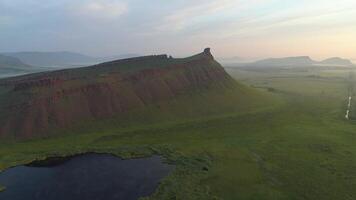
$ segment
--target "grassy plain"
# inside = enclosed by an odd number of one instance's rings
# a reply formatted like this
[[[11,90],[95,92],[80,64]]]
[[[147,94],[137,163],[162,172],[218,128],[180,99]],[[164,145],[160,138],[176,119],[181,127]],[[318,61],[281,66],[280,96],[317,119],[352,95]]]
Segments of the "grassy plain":
[[[178,100],[165,108],[158,108],[162,111],[157,113],[157,108],[152,108],[151,115],[145,115],[138,119],[133,116],[134,122],[129,118],[123,125],[116,125],[110,120],[76,130],[79,134],[68,134],[60,137],[39,139],[28,141],[3,141],[0,145],[0,169],[5,169],[9,167],[54,155],[70,155],[85,152],[109,152],[125,158],[137,157],[160,154],[169,162],[177,165],[176,170],[164,180],[155,193],[146,199],[225,199],[229,200],[244,199],[264,199],[268,200],[289,199],[319,199],[328,200],[356,198],[356,132],[356,123],[344,119],[347,102],[350,70],[316,70],[259,72],[228,69],[229,73],[240,82],[250,86],[264,95],[251,95],[254,99],[241,97],[237,98],[232,94],[225,94],[218,92],[198,95],[198,97]],[[214,114],[205,115],[204,110],[199,110],[206,117],[194,117],[197,110],[193,110],[190,118],[171,116],[171,113],[178,113],[184,108],[202,104],[207,101],[214,102],[226,102],[226,107],[208,108],[214,110]],[[212,105],[207,103],[206,109]]]

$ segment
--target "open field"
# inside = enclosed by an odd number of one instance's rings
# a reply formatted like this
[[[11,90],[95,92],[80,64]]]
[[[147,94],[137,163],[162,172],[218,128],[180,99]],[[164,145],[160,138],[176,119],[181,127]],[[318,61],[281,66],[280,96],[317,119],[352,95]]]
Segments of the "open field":
[[[74,154],[84,152],[108,152],[127,158],[159,154],[164,156],[168,162],[175,163],[178,167],[170,176],[166,178],[151,199],[209,199],[218,198],[231,200],[240,199],[308,199],[312,200],[319,199],[327,200],[344,199],[356,199],[356,131],[356,123],[344,119],[347,106],[350,70],[304,71],[279,71],[271,73],[227,69],[229,73],[239,81],[256,89],[265,95],[258,96],[259,100],[246,99],[240,102],[229,102],[229,105],[235,103],[236,109],[216,108],[216,115],[199,118],[168,120],[161,123],[143,123],[139,126],[113,127],[110,122],[103,123],[95,129],[89,126],[81,131],[87,134],[67,135],[49,139],[16,142],[2,142],[0,146],[0,169],[5,169],[9,167],[54,155]],[[204,98],[210,98],[212,94],[194,99],[196,104],[203,102]],[[250,104],[249,108],[241,107],[247,102],[261,102],[265,103]],[[222,101],[216,92],[214,101]],[[185,104],[177,104],[173,108],[183,108]],[[157,119],[169,116],[162,113]],[[147,118],[143,117],[142,122]]]

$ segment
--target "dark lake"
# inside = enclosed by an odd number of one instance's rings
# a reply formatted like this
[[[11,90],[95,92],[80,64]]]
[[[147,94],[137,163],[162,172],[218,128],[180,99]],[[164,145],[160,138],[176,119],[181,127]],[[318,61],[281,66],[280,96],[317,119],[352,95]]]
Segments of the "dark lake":
[[[164,164],[159,156],[148,158],[127,160],[123,160],[112,155],[104,154],[86,154],[65,159],[48,160],[51,162],[44,162],[37,163],[27,166],[20,166],[9,169],[0,174],[0,185],[6,186],[6,190],[0,193],[0,200],[135,200],[140,197],[149,196],[158,187],[160,180],[169,174],[174,168],[172,165]]]

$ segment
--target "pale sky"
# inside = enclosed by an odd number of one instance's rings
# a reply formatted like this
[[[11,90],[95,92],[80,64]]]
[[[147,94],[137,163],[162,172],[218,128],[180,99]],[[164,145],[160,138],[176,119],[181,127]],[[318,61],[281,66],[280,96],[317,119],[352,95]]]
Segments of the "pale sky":
[[[315,59],[319,59],[334,56],[356,59],[356,0],[168,0],[29,0],[0,0],[0,52],[19,51],[71,51],[98,56],[131,53],[144,54],[167,53],[177,56],[183,56],[202,51],[204,47],[211,47],[216,57],[230,57],[235,56],[253,58],[275,57],[309,55]]]

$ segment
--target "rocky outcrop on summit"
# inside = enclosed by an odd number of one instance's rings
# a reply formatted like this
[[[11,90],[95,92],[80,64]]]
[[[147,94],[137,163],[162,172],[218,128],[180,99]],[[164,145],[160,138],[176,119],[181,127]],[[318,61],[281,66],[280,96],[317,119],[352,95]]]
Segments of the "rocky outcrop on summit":
[[[0,88],[2,92],[0,97],[0,137],[28,138],[47,135],[52,128],[66,128],[82,121],[104,119],[117,116],[134,110],[138,110],[152,104],[158,104],[169,101],[179,96],[202,90],[207,90],[211,87],[229,87],[232,81],[231,77],[224,70],[214,59],[208,48],[203,53],[183,59],[175,59],[164,55],[140,57],[109,62],[89,67],[72,69],[41,73],[0,80]]]

